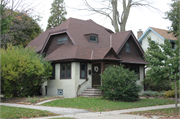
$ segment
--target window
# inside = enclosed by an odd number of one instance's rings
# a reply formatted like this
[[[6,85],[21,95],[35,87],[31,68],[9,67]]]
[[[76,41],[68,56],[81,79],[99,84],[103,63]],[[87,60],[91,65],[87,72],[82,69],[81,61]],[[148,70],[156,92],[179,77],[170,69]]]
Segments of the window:
[[[175,50],[175,42],[170,42],[173,50],[174,48]]]
[[[86,79],[87,77],[87,64],[85,63],[80,63],[80,79]]]
[[[61,77],[60,75],[61,79],[71,79],[71,63],[61,63],[61,68],[60,73]]]
[[[139,76],[139,66],[137,65],[125,65],[124,68],[128,68],[130,71],[134,71],[134,73],[138,75],[138,79],[140,79]]]
[[[57,44],[62,44],[66,42],[67,42],[67,37],[62,37],[64,38],[60,38],[57,40]]]
[[[55,79],[55,64],[51,64],[53,69],[53,71],[51,75],[50,79]]]
[[[90,35],[90,42],[97,42],[97,36],[93,35]]]
[[[128,42],[126,42],[126,52],[129,53],[130,53],[130,43]]]

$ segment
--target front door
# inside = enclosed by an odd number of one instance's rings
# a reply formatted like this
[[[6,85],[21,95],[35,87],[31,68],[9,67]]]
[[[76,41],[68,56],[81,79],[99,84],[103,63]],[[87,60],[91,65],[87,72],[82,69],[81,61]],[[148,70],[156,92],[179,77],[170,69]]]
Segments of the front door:
[[[92,64],[92,87],[95,88],[101,86],[101,76],[100,78],[101,70],[101,64],[99,63],[97,64]]]

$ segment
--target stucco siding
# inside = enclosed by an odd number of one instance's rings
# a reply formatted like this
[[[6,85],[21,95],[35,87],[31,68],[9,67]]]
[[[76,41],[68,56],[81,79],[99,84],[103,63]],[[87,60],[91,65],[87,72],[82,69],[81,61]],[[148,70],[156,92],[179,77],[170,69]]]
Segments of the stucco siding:
[[[87,67],[87,75],[88,81],[83,84],[80,88],[78,92],[78,95],[80,95],[84,90],[88,88],[92,88],[92,77],[93,76],[89,75],[88,70],[92,70],[91,67],[92,69],[92,64],[89,64],[88,62]],[[78,84],[77,86],[80,85],[87,79],[80,79],[80,72],[78,73],[79,75],[79,79],[77,80]],[[80,64],[79,62],[79,66],[80,68]],[[77,70],[80,71],[80,70],[81,69]],[[77,88],[78,88],[79,87],[77,87]]]
[[[60,66],[61,64],[59,63],[55,64],[55,79],[47,81],[47,95],[50,96],[62,96],[66,98],[70,98],[77,97],[77,90],[79,85],[83,83],[86,79],[80,79],[80,62],[72,62],[71,65],[71,79],[60,79]],[[80,88],[78,92],[78,94],[81,94],[85,89],[90,88],[91,88],[92,82],[91,75],[88,74],[88,69],[91,69],[91,64],[87,64],[87,73],[88,81],[83,84]],[[63,91],[63,95],[58,95],[58,89],[64,90]],[[45,94],[45,87],[44,89],[44,96]]]
[[[140,78],[137,82],[138,85],[142,86],[143,89],[141,90],[144,91],[144,87],[142,83],[143,80],[144,82],[144,66],[139,66],[139,71],[140,75],[139,73],[140,77],[139,75]]]

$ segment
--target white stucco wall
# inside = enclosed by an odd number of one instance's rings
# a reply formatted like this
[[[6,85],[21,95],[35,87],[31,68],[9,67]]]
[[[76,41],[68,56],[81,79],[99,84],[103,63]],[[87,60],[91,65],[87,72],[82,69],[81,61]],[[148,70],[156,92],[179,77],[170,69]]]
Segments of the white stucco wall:
[[[55,80],[49,80],[47,83],[47,89],[48,87],[47,94],[49,96],[63,96],[67,98],[76,97],[75,82],[77,75],[76,77],[76,73],[77,73],[75,69],[76,65],[77,64],[72,62],[71,65],[71,79],[60,79],[60,63],[56,64],[55,65]],[[58,95],[57,90],[59,89],[63,89],[63,95]]]
[[[154,33],[155,32],[150,31],[148,35],[145,37],[144,38],[143,40],[142,38],[142,47],[145,52],[149,46],[148,39],[146,38],[150,37],[152,38],[150,39],[156,42],[163,43],[164,45],[164,40]]]
[[[140,77],[139,75],[140,78],[137,82],[138,85],[142,86],[142,88],[143,88],[141,92],[144,91],[144,86],[142,85],[142,81],[144,81],[144,66],[139,66],[139,73]]]
[[[87,75],[88,81],[83,84],[80,88],[78,92],[78,95],[80,95],[84,90],[88,88],[92,88],[92,75],[89,75],[88,70],[92,70],[92,64],[89,64],[88,62],[87,67]],[[86,79],[80,79],[80,72],[78,74],[77,86],[76,90],[77,89],[79,85],[83,83],[85,80]],[[78,63],[79,67],[78,66],[79,69],[76,70],[80,71],[80,64],[81,63]]]
[[[46,95],[45,86],[47,86],[47,81],[45,81],[41,86],[41,90],[40,91],[43,96]]]
[[[70,98],[77,97],[77,91],[78,85],[82,84],[85,80],[86,79],[80,79],[80,63],[78,62],[72,62],[71,65],[71,79],[60,79],[60,66],[61,64],[59,63],[55,64],[55,79],[47,81],[48,82],[44,83],[41,90],[43,90],[43,95],[45,95],[45,86],[46,84],[48,89],[47,91],[47,95],[50,96],[62,96],[66,98]],[[91,88],[92,82],[91,75],[88,74],[88,70],[87,72],[87,76],[89,79],[88,81],[83,84],[78,92],[78,94],[81,94],[85,89],[90,88]],[[57,90],[59,89],[63,89],[63,95],[58,95],[58,94]],[[91,69],[91,64],[88,64],[87,67],[87,69]]]

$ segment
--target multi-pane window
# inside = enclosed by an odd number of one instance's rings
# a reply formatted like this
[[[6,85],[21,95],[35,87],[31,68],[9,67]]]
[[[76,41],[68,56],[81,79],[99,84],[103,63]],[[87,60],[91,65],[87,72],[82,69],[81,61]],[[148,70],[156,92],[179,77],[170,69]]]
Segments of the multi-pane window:
[[[61,70],[60,71],[61,79],[71,79],[71,63],[61,63]]]
[[[82,79],[86,79],[87,77],[87,64],[85,63],[80,63],[80,78]]]
[[[129,53],[130,53],[130,42],[126,42],[126,52]]]

